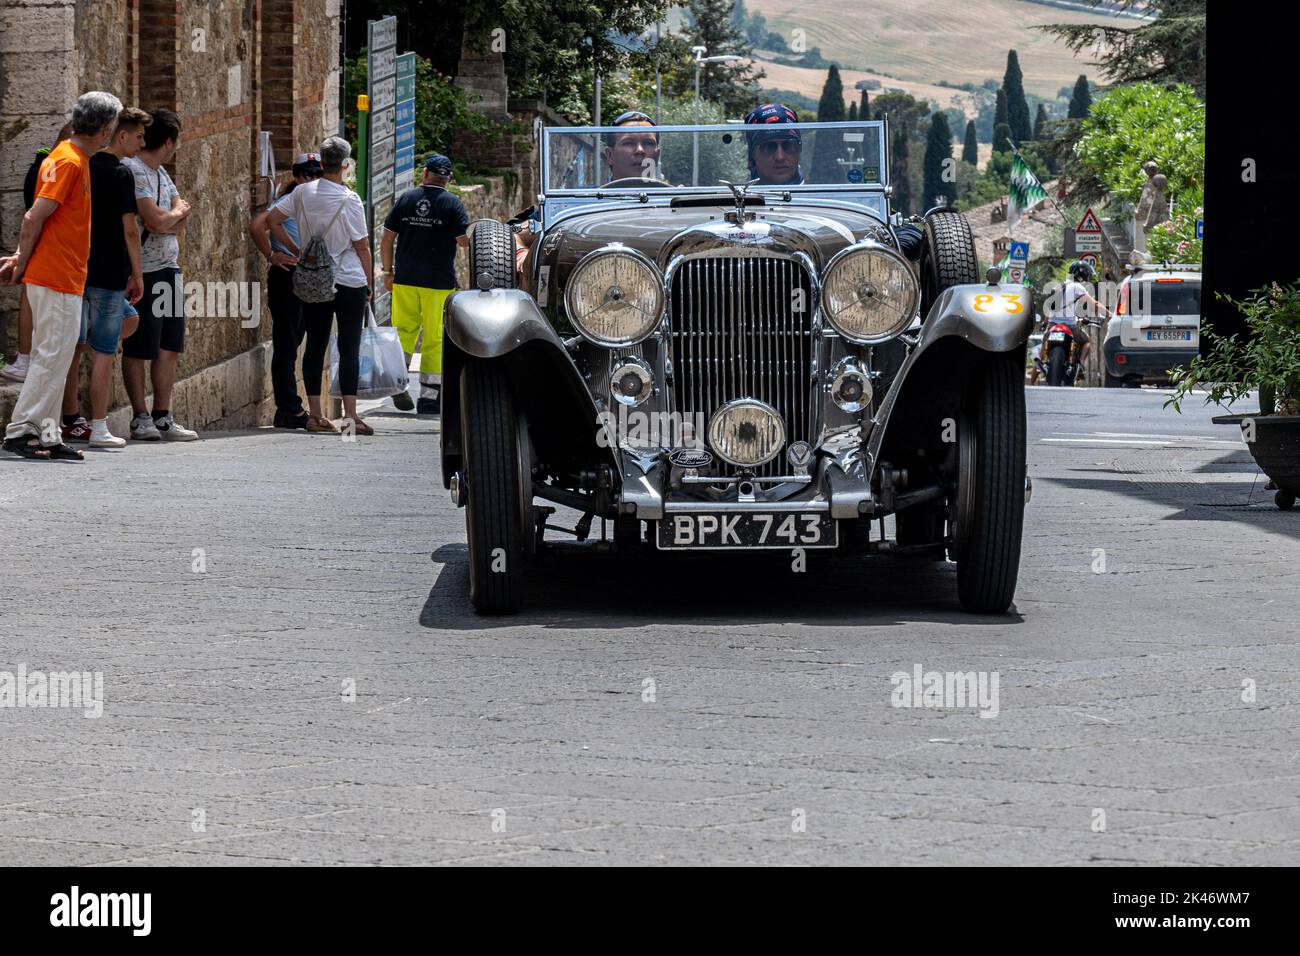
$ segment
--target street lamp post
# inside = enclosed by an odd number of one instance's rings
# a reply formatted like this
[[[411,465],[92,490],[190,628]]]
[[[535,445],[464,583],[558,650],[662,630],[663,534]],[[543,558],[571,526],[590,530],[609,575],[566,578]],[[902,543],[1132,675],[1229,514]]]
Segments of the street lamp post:
[[[742,59],[740,55],[720,55],[709,57],[702,56],[707,51],[706,47],[697,45],[692,47],[692,51],[695,56],[695,73],[694,78],[695,98],[694,109],[696,126],[700,125],[700,81],[701,65],[708,63],[727,62]],[[698,185],[699,166],[698,145],[698,130],[693,133],[693,150],[692,185]]]

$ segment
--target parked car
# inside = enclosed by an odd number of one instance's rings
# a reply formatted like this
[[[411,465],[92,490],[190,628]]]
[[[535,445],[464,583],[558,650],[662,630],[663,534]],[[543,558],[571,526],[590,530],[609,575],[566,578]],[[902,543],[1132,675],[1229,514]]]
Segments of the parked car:
[[[1150,264],[1138,267],[1122,281],[1114,317],[1109,321],[1102,346],[1105,365],[1104,386],[1109,387],[1138,387],[1143,384],[1169,385],[1171,369],[1186,366],[1199,350],[1201,274],[1199,265]]]
[[[926,553],[955,560],[959,600],[970,612],[1005,612],[1014,597],[1028,484],[1025,463],[1024,355],[1033,309],[1028,288],[980,279],[969,224],[955,210],[935,209],[909,223],[891,210],[884,122],[667,127],[637,128],[646,157],[643,175],[611,179],[607,170],[625,127],[539,129],[541,197],[519,289],[512,227],[488,219],[471,224],[470,251],[477,289],[454,293],[445,312],[441,473],[455,503],[466,507],[471,601],[481,613],[512,613],[557,504],[583,515],[569,534],[598,550],[743,553],[768,549]],[[799,164],[784,182],[771,180],[756,163],[775,136]],[[896,536],[884,541],[884,516],[895,515]],[[590,540],[595,518],[609,532]]]

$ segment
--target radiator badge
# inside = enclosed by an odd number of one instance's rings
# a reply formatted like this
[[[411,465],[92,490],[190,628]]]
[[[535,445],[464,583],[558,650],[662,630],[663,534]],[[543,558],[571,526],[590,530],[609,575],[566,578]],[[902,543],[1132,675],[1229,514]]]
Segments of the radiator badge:
[[[714,457],[707,449],[699,448],[684,447],[676,449],[670,453],[669,460],[675,466],[690,469],[697,469],[706,467],[712,463]]]

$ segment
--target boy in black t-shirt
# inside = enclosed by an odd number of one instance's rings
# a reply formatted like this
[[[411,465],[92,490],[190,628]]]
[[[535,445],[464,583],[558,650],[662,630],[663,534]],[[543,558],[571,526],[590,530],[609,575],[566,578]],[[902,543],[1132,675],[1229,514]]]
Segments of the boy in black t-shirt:
[[[123,324],[138,319],[133,304],[141,298],[143,287],[134,177],[121,163],[122,158],[136,155],[144,145],[144,130],[152,121],[149,113],[130,106],[122,110],[110,144],[90,158],[91,212],[91,243],[82,307],[82,322],[78,350],[92,352],[90,390],[91,422],[78,414],[77,380],[80,362],[74,358],[66,381],[63,406],[63,440],[88,442],[92,447],[123,448],[127,441],[108,432],[106,419],[113,359],[123,334]]]
[[[453,168],[449,158],[437,153],[426,160],[422,185],[402,192],[385,221],[381,247],[382,276],[392,295],[392,323],[398,332],[408,364],[422,333],[420,373],[421,391],[416,414],[440,414],[442,315],[446,298],[456,289],[455,258],[458,246],[468,246],[468,215],[460,200],[446,190]],[[394,241],[396,240],[396,260],[394,265]]]

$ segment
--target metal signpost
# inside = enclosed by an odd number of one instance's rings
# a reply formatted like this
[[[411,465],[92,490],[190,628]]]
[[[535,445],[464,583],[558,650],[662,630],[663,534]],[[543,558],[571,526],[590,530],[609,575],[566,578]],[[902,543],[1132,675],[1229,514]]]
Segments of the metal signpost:
[[[398,193],[415,185],[414,155],[415,151],[415,122],[416,54],[408,52],[398,56],[396,60],[396,87],[395,176],[394,191]]]
[[[1029,246],[1027,242],[1014,241],[1010,243],[1008,257],[1008,282],[1015,284],[1024,284],[1027,265]]]
[[[390,16],[377,21],[368,21],[367,71],[367,89],[370,107],[368,141],[362,146],[366,153],[364,167],[358,170],[366,203],[367,221],[372,244],[372,263],[377,266],[380,262],[379,250],[383,223],[393,203],[396,151],[396,92],[397,60],[396,49],[397,19]],[[381,324],[387,324],[391,311],[391,296],[381,284],[374,289],[373,304],[376,320]]]

